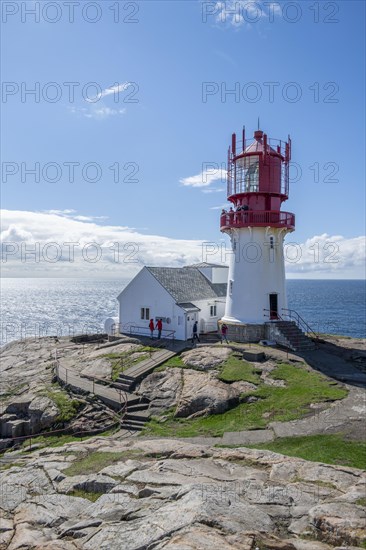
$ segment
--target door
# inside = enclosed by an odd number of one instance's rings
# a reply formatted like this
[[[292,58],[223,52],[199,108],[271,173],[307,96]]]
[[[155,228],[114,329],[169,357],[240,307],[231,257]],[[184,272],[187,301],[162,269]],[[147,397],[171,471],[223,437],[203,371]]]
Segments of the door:
[[[269,295],[269,300],[270,318],[271,320],[278,319],[278,294],[277,294],[274,293]]]
[[[196,320],[196,313],[192,312],[188,312],[186,318],[186,339],[191,339],[192,337],[193,330],[193,326]]]

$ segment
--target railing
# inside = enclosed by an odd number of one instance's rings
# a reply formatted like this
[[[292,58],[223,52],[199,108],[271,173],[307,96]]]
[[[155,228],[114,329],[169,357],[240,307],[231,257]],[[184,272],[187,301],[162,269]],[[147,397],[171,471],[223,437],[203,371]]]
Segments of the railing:
[[[236,228],[252,226],[263,226],[284,227],[293,230],[295,227],[295,216],[293,213],[277,211],[279,212],[269,211],[265,211],[241,210],[236,212],[232,211],[224,211],[221,215],[220,224],[222,230],[230,228]]]
[[[98,377],[90,375],[83,377],[76,374],[71,370],[61,366],[57,354],[57,347],[55,351],[54,367],[56,376],[59,381],[100,397],[109,400],[113,400],[107,390],[113,390],[119,397],[120,408],[118,412],[121,422],[127,410],[128,401],[127,394],[125,391],[115,387],[113,383]]]
[[[267,309],[263,309],[264,312],[268,312],[268,314],[266,313],[264,313],[264,317],[268,317],[271,320],[277,320],[284,321],[284,320],[278,312],[279,311]]]
[[[150,331],[149,327],[144,327],[131,324],[129,327],[129,334],[132,335],[138,335],[150,337]],[[175,330],[162,329],[161,333],[161,337],[165,339],[172,339],[174,342],[175,336]],[[155,333],[157,329],[155,329],[154,332]],[[156,335],[155,338],[153,339],[156,339]]]
[[[317,340],[319,339],[319,336],[309,325],[295,310],[285,308],[281,308],[281,309],[283,313],[283,317],[287,318],[292,321],[294,321],[299,328],[304,332],[309,335],[310,335]]]

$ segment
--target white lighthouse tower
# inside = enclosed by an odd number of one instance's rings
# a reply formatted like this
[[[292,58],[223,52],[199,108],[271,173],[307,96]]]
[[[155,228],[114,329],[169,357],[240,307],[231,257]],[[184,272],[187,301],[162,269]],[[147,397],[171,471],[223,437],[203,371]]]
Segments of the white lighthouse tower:
[[[254,139],[246,140],[243,129],[242,140],[237,140],[236,134],[232,134],[232,143],[228,153],[227,199],[233,204],[229,211],[223,211],[221,215],[221,230],[231,236],[232,252],[229,270],[225,317],[221,320],[228,324],[255,325],[263,325],[270,320],[277,320],[282,308],[287,308],[283,246],[285,235],[295,229],[295,214],[281,211],[281,203],[288,199],[289,181],[289,165],[291,154],[291,139],[287,142],[271,139],[260,130],[254,131]]]

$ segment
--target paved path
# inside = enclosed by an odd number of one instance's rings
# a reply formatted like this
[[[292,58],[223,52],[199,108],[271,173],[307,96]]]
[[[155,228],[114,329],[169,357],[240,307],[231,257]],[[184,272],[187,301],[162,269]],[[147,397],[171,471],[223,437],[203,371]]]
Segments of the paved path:
[[[134,394],[128,394],[115,388],[105,385],[89,378],[83,377],[64,367],[58,364],[56,370],[57,377],[63,382],[77,389],[91,393],[110,403],[113,407],[121,407],[127,399],[127,402],[133,401],[141,398]]]

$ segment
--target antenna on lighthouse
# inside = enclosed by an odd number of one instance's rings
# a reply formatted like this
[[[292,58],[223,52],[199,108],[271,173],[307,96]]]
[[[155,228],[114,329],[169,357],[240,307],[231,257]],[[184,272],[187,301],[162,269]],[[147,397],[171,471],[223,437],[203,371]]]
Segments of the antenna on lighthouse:
[[[258,115],[258,128],[256,129],[260,130],[260,118]]]

